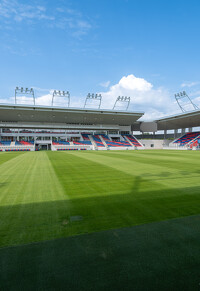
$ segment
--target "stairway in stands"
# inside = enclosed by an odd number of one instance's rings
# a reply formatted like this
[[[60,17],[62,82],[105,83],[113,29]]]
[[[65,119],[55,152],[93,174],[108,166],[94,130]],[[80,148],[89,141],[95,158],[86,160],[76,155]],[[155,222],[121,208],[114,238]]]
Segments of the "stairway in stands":
[[[95,143],[97,148],[105,148],[105,146],[101,139],[100,138],[98,134],[97,134],[90,136],[91,138]]]
[[[103,135],[99,135],[99,137],[106,148],[108,149],[108,147],[104,139]]]
[[[86,133],[82,134],[84,133],[80,134],[82,135],[83,141],[89,143],[95,147],[93,148],[97,150],[98,148],[93,138],[92,139],[92,135],[88,133],[89,134],[84,134]]]
[[[141,143],[132,135],[130,134],[125,134],[127,135],[123,135],[124,139],[131,143],[132,146],[137,147],[143,147]]]

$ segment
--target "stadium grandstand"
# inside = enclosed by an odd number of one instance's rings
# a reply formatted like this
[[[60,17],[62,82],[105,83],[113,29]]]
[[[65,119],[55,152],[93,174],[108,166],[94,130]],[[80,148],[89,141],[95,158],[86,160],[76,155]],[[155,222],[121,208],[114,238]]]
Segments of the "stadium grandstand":
[[[98,109],[89,108],[73,108],[69,107],[70,101],[70,95],[68,91],[63,91],[63,97],[68,97],[68,107],[63,106],[59,107],[54,104],[56,96],[61,95],[60,91],[55,90],[52,98],[52,102],[51,106],[43,106],[35,105],[35,99],[33,105],[17,104],[17,97],[15,104],[0,104],[0,151],[27,151],[50,150],[54,151],[71,150],[129,150],[150,148],[169,149],[199,149],[200,145],[200,131],[192,129],[200,126],[200,112],[198,109],[169,117],[163,118],[149,122],[141,121],[145,112],[135,112],[127,110],[130,102],[130,97],[118,97],[112,110],[100,109],[102,95],[89,94],[86,98],[85,107],[87,103],[92,100],[99,102]],[[35,98],[33,89],[28,90],[26,87],[25,92],[31,94],[31,98]],[[125,103],[126,109],[122,110],[118,105],[118,102]],[[16,97],[18,92],[25,89],[16,87]],[[164,132],[159,135],[160,132]]]
[[[142,112],[117,111],[112,110],[92,109],[68,108],[22,105],[10,105],[0,104],[0,151],[20,151],[49,150],[117,150],[125,149],[130,150],[137,149],[152,148],[152,142],[156,149],[156,132],[163,130],[164,132],[163,136],[160,140],[159,148],[194,149],[199,148],[200,136],[200,131],[192,132],[192,127],[198,127],[200,124],[200,111],[191,112],[161,119],[150,122],[139,121],[144,113]],[[168,135],[167,131],[173,131],[174,140],[168,140]],[[146,142],[143,133],[150,133],[154,133],[153,137],[147,135]],[[134,136],[132,131],[140,133]],[[188,127],[188,132],[185,131]]]
[[[53,106],[49,107],[39,106],[21,105],[17,104],[13,105],[0,104],[0,149],[3,151],[18,151],[27,150],[31,151],[44,149],[47,150],[97,150],[120,149],[126,149],[130,150],[143,147],[141,143],[132,135],[134,125],[143,114],[139,112],[115,111],[111,110],[93,109],[62,108]]]

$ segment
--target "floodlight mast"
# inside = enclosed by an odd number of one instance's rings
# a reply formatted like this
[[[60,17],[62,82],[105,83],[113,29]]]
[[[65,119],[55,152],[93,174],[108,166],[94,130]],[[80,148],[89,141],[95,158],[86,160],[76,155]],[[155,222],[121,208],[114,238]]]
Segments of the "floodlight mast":
[[[33,88],[29,88],[17,87],[15,89],[15,104],[17,104],[17,97],[19,97],[23,95],[24,96],[31,95],[33,99],[33,103],[35,106],[35,97]]]
[[[86,97],[84,105],[84,109],[86,106],[86,105],[90,105],[91,106],[92,101],[98,101],[98,109],[100,109],[102,100],[102,95],[100,94],[88,93],[88,95]]]
[[[52,96],[52,106],[54,106],[54,101],[55,97],[62,97],[67,98],[67,105],[69,108],[70,104],[70,95],[69,91],[54,90]]]
[[[116,110],[116,108],[119,108],[123,107],[123,105],[119,106],[121,105],[118,105],[123,103],[127,105],[126,106],[125,110],[127,111],[130,104],[130,97],[124,96],[118,96],[114,104],[113,109],[114,110]],[[121,109],[117,109],[119,110]]]
[[[199,110],[198,106],[192,102],[192,101],[185,91],[177,93],[174,95],[178,105],[183,113],[188,111],[190,110],[186,110],[184,107],[188,106],[186,105],[191,105],[194,109],[195,110]],[[182,99],[187,99],[188,103],[182,103],[181,105],[181,100],[184,100]]]

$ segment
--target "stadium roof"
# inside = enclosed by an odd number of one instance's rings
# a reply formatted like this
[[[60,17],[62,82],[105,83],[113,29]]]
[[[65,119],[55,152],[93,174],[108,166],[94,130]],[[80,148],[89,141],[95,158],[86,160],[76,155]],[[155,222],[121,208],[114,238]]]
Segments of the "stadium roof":
[[[196,110],[198,111],[194,111],[180,114],[163,118],[156,120],[157,126],[158,126],[158,130],[162,130],[179,129],[183,128],[196,127],[200,126],[200,110]]]
[[[134,112],[114,110],[98,109],[65,108],[53,106],[24,105],[20,104],[0,104],[0,123],[9,123],[9,128],[13,122],[16,125],[27,123],[28,128],[28,123],[36,124],[41,123],[41,125],[52,124],[59,126],[59,124],[75,125],[79,125],[89,126],[93,125],[93,127],[97,125],[127,126],[134,125],[134,130],[140,130],[141,121],[137,120],[144,115],[144,112]],[[158,119],[153,122],[157,124],[157,130],[168,130],[200,126],[200,110],[184,113]]]
[[[110,110],[98,109],[91,109],[67,108],[44,106],[37,106],[25,105],[17,104],[19,105],[4,104],[0,104],[0,122],[13,122],[17,123],[28,122],[54,123],[77,124],[82,124],[86,125],[95,124],[101,124],[118,125],[122,126],[135,124],[134,123],[145,113],[141,112],[134,112]]]

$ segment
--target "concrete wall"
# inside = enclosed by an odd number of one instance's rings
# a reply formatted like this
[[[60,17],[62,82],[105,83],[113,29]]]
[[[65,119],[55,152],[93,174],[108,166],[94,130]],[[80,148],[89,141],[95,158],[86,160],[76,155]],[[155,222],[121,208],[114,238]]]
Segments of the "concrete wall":
[[[155,139],[149,140],[141,139],[143,140],[139,140],[142,144],[143,146],[144,144],[145,149],[164,149],[162,148],[168,146],[171,141],[167,140],[161,140]]]
[[[131,126],[119,126],[119,130],[122,131],[131,131]]]

